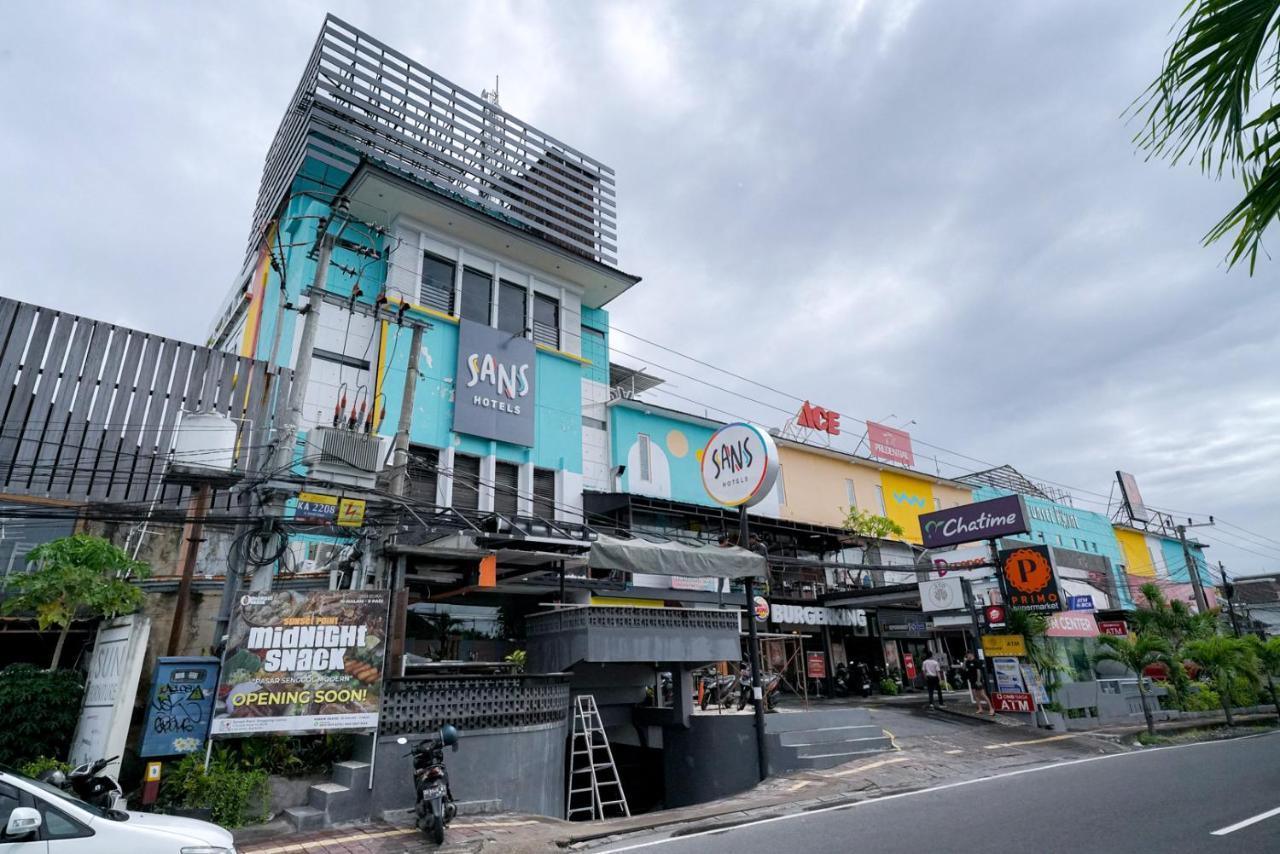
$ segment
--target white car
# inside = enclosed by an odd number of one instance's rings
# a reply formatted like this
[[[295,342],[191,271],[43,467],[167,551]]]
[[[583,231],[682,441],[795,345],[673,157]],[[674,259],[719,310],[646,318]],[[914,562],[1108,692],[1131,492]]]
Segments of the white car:
[[[50,785],[7,770],[0,769],[0,854],[178,854],[235,854],[233,838],[227,830],[203,821],[146,813],[102,810]]]

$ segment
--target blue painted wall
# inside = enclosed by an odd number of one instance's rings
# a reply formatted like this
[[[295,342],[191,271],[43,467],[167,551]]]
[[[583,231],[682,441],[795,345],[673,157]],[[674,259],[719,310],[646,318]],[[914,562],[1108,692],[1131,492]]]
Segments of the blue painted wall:
[[[665,498],[713,507],[717,505],[708,496],[702,483],[698,456],[714,432],[713,428],[638,404],[627,403],[610,406],[610,453],[614,465],[625,464],[627,468],[621,479],[622,491]],[[629,462],[632,450],[642,432],[650,437],[653,477],[649,483],[640,482],[638,467]]]

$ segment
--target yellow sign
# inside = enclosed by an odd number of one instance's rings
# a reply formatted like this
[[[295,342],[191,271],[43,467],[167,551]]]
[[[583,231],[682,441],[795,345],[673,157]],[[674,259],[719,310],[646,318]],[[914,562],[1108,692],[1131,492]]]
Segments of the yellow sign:
[[[338,526],[358,527],[363,524],[366,508],[366,500],[343,498],[338,507],[337,522]]]
[[[145,780],[148,782],[155,782],[160,780],[161,776],[161,767],[162,763],[158,762],[148,762],[146,767]]]
[[[298,496],[295,508],[295,520],[302,522],[330,523],[334,521],[337,510],[338,501],[335,496],[308,492],[301,492]]]
[[[1025,641],[1023,635],[983,635],[981,639],[984,652],[989,656],[1027,656]]]

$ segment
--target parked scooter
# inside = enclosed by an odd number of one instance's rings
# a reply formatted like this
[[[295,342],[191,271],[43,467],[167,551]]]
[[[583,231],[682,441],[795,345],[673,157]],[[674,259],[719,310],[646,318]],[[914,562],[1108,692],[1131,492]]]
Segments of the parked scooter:
[[[774,696],[781,683],[781,674],[763,671],[761,675],[761,687],[766,709],[771,712],[776,706]],[[738,710],[741,711],[752,699],[752,692],[751,675],[749,666],[744,664],[741,668],[739,678],[739,695]]]
[[[836,668],[833,679],[833,687],[835,696],[840,697],[848,697],[850,692],[849,677],[849,671],[844,663],[839,663]]]
[[[731,674],[720,674],[713,668],[702,671],[699,675],[701,690],[700,708],[705,711],[712,704],[722,708],[732,704],[734,692],[737,685],[737,678]]]
[[[70,793],[81,800],[104,810],[117,810],[123,799],[123,792],[115,777],[101,772],[120,757],[114,756],[81,765],[66,774],[57,769],[46,771],[39,775],[39,779]]]
[[[871,696],[872,690],[872,677],[871,672],[867,665],[863,662],[857,662],[854,671],[852,684],[856,686],[861,696],[865,698]]]
[[[440,729],[439,733],[416,744],[409,755],[413,757],[415,794],[416,824],[435,845],[443,844],[445,827],[451,822],[457,813],[444,761],[444,746],[457,750],[458,733],[454,726],[446,724]],[[407,738],[397,738],[397,744],[408,744]]]

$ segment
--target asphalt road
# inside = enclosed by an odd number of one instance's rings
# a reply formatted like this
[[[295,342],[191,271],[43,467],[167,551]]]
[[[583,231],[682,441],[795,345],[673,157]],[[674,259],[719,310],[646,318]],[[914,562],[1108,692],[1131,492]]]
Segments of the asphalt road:
[[[785,850],[816,854],[868,850],[879,854],[937,852],[986,854],[1001,850],[1033,850],[1047,854],[1084,851],[1171,854],[1179,852],[1243,854],[1280,851],[1280,733],[1253,737],[1076,759],[1005,772],[992,777],[754,822],[723,830],[678,837],[657,837],[621,842],[598,850],[650,854],[704,854],[709,851],[770,854]]]

